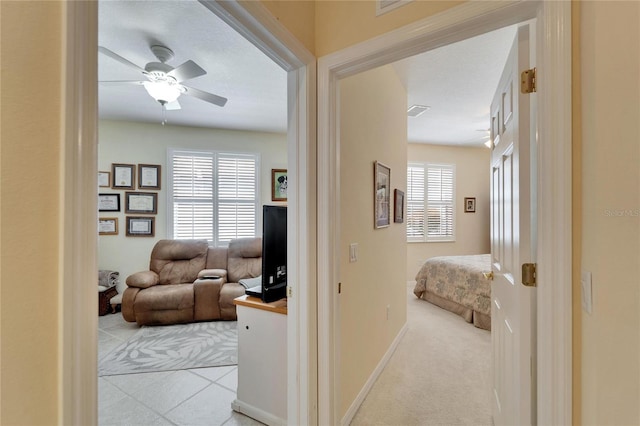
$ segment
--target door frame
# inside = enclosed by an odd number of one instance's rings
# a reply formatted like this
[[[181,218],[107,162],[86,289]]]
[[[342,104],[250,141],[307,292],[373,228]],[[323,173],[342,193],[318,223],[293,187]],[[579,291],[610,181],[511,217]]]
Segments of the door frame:
[[[65,80],[63,84],[64,107],[62,143],[60,212],[61,230],[59,258],[60,275],[59,310],[59,365],[58,424],[97,424],[97,317],[95,313],[95,292],[85,283],[94,280],[97,267],[96,201],[97,197],[97,66],[98,2],[65,2],[62,24],[64,35],[63,47]],[[316,90],[316,58],[296,39],[258,2],[236,2],[200,0],[202,4],[264,52],[288,73],[288,174],[293,177],[289,184],[289,226],[288,245],[296,249],[289,250],[289,285],[293,292],[288,301],[288,422],[294,424],[316,424],[317,420],[316,296],[316,173]]]
[[[340,215],[339,141],[339,80],[361,72],[508,25],[536,18],[536,62],[538,69],[537,115],[538,121],[538,157],[537,180],[538,195],[537,260],[537,355],[537,419],[539,424],[572,424],[572,387],[571,224],[571,2],[521,1],[517,2],[468,2],[433,16],[318,59],[318,181],[324,183],[318,189],[318,288],[318,418],[320,424],[341,424],[349,419],[341,419],[340,414],[337,300]]]

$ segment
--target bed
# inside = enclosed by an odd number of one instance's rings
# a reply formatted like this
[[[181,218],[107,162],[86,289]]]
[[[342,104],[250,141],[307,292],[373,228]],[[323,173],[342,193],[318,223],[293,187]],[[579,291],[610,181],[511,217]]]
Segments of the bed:
[[[416,296],[442,308],[462,316],[467,322],[472,323],[478,328],[490,330],[491,297],[490,281],[481,274],[491,270],[491,262],[489,253],[480,255],[454,256],[443,256],[430,258],[425,262],[416,276],[416,284],[414,290]]]

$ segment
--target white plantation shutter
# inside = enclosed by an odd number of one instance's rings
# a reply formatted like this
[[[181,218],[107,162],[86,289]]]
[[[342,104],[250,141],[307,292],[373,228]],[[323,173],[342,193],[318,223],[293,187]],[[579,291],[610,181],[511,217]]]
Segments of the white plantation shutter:
[[[454,241],[455,234],[455,165],[422,164],[413,163],[408,166],[407,186],[409,194],[407,198],[407,241]]]
[[[216,246],[225,245],[232,239],[243,237],[254,237],[256,233],[256,214],[258,202],[257,180],[258,156],[253,154],[242,154],[207,152],[170,151],[170,169],[169,173],[170,187],[169,207],[170,221],[169,237],[177,239],[205,239]]]
[[[217,191],[218,195],[217,214],[217,242],[224,244],[235,238],[254,237],[256,233],[257,181],[256,176],[256,157],[251,155],[219,154],[217,159],[218,179]]]
[[[423,241],[425,236],[424,227],[425,199],[425,173],[423,165],[409,165],[407,177],[407,212],[406,216],[407,230],[407,237],[408,241]]]
[[[449,165],[427,165],[427,200],[426,204],[427,212],[427,241],[432,240],[452,240],[454,236],[454,173],[453,166]]]

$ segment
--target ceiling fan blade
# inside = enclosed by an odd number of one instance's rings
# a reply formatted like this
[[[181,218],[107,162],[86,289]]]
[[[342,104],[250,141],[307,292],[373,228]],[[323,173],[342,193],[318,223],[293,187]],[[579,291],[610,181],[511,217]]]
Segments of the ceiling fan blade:
[[[167,74],[173,77],[179,82],[194,78],[206,74],[206,71],[194,62],[190,60],[175,68]]]
[[[165,105],[165,109],[168,110],[180,110],[181,108],[181,106],[177,100],[174,101],[166,104]]]
[[[140,72],[144,73],[144,69],[135,64],[112,51],[102,46],[98,46],[98,51],[111,58],[115,60]]]
[[[99,81],[100,84],[107,85],[143,85],[145,81]]]
[[[185,89],[184,94],[192,96],[213,104],[223,107],[227,103],[227,98],[216,95],[197,89],[182,85]]]

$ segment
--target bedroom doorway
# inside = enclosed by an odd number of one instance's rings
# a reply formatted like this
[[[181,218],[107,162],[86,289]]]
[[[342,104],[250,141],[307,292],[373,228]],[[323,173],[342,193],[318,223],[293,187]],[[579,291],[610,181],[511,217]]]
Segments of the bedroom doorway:
[[[67,89],[66,93],[65,154],[68,161],[65,165],[64,188],[65,227],[64,246],[61,250],[63,284],[61,312],[65,312],[61,327],[61,375],[62,373],[60,422],[72,424],[95,424],[96,404],[96,349],[96,318],[93,306],[94,292],[83,284],[95,278],[96,264],[95,253],[86,248],[95,246],[96,158],[95,133],[97,129],[97,84],[96,79],[97,3],[70,2],[66,6]],[[306,330],[315,314],[315,266],[309,253],[314,252],[315,218],[310,212],[315,208],[314,191],[315,150],[308,149],[316,144],[312,128],[315,99],[315,58],[301,45],[281,38],[281,28],[260,5],[224,4],[202,0],[201,4],[230,21],[232,25],[287,72],[288,123],[287,140],[289,174],[296,181],[288,187],[291,229],[288,238],[295,247],[295,267],[288,271],[294,282],[305,284],[296,288],[296,300],[289,303],[288,327],[290,359],[297,360],[300,353],[303,360],[289,363],[288,385],[290,390],[289,418],[295,423],[313,423],[315,403],[309,401],[315,393],[315,353],[308,349],[315,346],[309,336],[300,334],[299,329]]]
[[[538,382],[553,397],[543,398],[537,409],[539,422],[564,422],[571,416],[571,401],[566,392],[571,382],[571,360],[565,356],[571,330],[570,267],[557,265],[553,257],[567,259],[570,254],[570,240],[564,235],[554,235],[549,232],[570,220],[570,211],[566,207],[563,197],[554,193],[553,178],[565,188],[571,187],[570,160],[565,154],[570,144],[570,130],[565,120],[570,114],[570,75],[567,71],[570,60],[566,55],[569,37],[570,7],[556,3],[522,4],[510,9],[484,5],[488,10],[479,12],[480,4],[459,7],[459,14],[442,15],[432,21],[426,20],[415,26],[369,43],[320,59],[319,87],[324,89],[319,92],[319,128],[329,130],[319,134],[320,160],[319,180],[333,183],[320,191],[320,247],[328,248],[319,252],[319,267],[320,281],[334,282],[336,287],[320,288],[320,337],[320,420],[329,423],[348,422],[349,417],[343,417],[346,402],[342,400],[337,381],[340,376],[337,329],[340,319],[337,315],[340,251],[336,243],[341,240],[334,225],[339,218],[340,185],[337,171],[340,121],[337,111],[339,79],[392,62],[399,56],[405,56],[445,44],[443,39],[453,42],[486,31],[508,24],[526,21],[537,16],[539,29],[538,56],[547,66],[547,85],[539,90],[539,120],[546,125],[540,128],[539,138],[543,141],[555,140],[562,142],[541,151],[537,175],[545,177],[539,181],[538,190],[543,199],[539,205],[540,225],[536,231],[541,242],[539,262],[545,264],[545,285],[537,289],[542,298],[556,297],[554,305],[538,306],[539,340],[538,358],[546,358],[538,372]],[[565,327],[554,331],[547,322],[541,320],[542,312],[548,317],[564,318]],[[364,387],[381,371],[378,366]],[[426,34],[421,40],[415,33],[420,31]],[[554,244],[559,238],[563,244]]]

